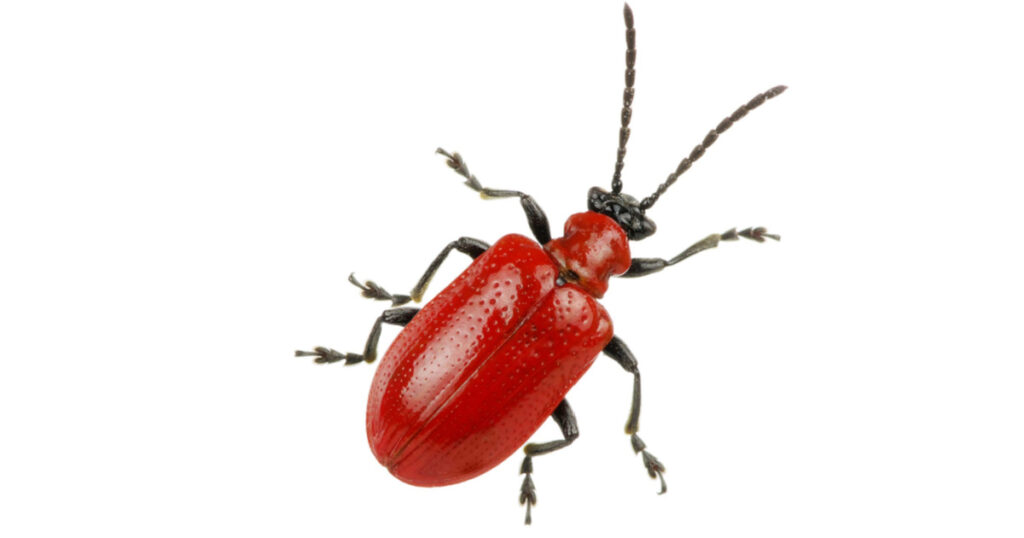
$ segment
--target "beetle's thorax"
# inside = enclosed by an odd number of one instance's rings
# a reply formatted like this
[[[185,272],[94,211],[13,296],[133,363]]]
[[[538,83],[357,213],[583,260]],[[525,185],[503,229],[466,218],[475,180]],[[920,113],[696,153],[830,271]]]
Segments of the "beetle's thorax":
[[[625,273],[630,266],[631,260],[628,239],[621,227],[613,219],[598,213],[590,211],[571,215],[565,223],[564,237],[553,239],[543,247],[560,268],[561,279],[570,282],[574,282],[595,297],[601,298],[607,290],[609,277]]]

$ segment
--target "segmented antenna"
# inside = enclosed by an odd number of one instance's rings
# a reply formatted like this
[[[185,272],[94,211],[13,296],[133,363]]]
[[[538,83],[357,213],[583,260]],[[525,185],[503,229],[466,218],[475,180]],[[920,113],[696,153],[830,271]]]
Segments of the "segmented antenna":
[[[704,154],[705,150],[715,142],[719,135],[723,133],[752,110],[760,106],[767,100],[777,96],[787,90],[786,86],[781,85],[772,88],[767,91],[756,96],[720,122],[717,127],[709,132],[700,144],[693,148],[689,155],[680,162],[675,171],[668,176],[665,182],[660,185],[654,193],[641,201],[640,206],[641,210],[646,210],[652,207],[662,194],[684,173]]]
[[[623,12],[626,28],[626,38],[627,48],[626,55],[625,88],[623,94],[623,105],[621,113],[621,123],[619,133],[619,141],[616,164],[612,182],[612,192],[617,194],[622,191],[621,173],[624,165],[624,157],[626,153],[626,146],[630,133],[629,125],[632,112],[630,107],[634,96],[634,88],[635,72],[634,68],[636,56],[635,41],[635,31],[632,11],[629,5],[625,3]]]

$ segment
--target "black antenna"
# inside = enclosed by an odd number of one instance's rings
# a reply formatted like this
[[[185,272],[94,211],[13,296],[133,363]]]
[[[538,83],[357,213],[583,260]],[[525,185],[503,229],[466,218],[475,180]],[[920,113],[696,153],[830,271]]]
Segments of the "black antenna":
[[[756,96],[720,122],[717,127],[709,132],[700,144],[693,148],[689,155],[681,161],[674,172],[669,175],[664,183],[660,185],[654,193],[643,200],[640,204],[641,210],[646,210],[652,207],[662,194],[684,173],[690,168],[692,164],[702,156],[707,148],[711,146],[717,139],[719,135],[723,133],[752,110],[760,106],[767,100],[777,96],[785,91],[788,87],[782,85],[771,88],[767,91]]]
[[[625,88],[623,94],[623,105],[621,113],[621,124],[619,132],[619,141],[616,164],[612,182],[612,192],[618,195],[622,190],[621,174],[624,164],[624,158],[630,133],[629,125],[632,111],[630,107],[634,96],[634,88],[635,72],[634,68],[636,56],[634,23],[632,10],[628,4],[624,4],[624,17],[626,28],[626,36],[627,48],[626,55]]]

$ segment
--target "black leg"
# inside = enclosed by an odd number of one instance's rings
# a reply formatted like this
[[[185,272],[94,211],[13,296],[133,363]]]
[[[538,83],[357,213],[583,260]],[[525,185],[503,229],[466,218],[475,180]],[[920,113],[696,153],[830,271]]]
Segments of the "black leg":
[[[642,455],[643,463],[650,477],[659,479],[661,487],[659,494],[666,493],[667,487],[663,475],[665,468],[661,462],[646,450],[646,445],[637,434],[639,426],[639,419],[641,399],[641,387],[639,370],[637,361],[631,351],[622,340],[615,336],[603,350],[603,352],[617,362],[628,372],[634,375],[634,383],[632,399],[629,417],[624,431],[631,436],[631,443],[635,452]]]
[[[527,217],[529,226],[537,241],[541,244],[545,244],[552,240],[548,220],[544,212],[532,197],[519,191],[492,189],[483,187],[474,175],[470,173],[467,165],[459,153],[450,154],[442,148],[438,148],[436,152],[446,157],[448,166],[466,179],[465,184],[480,194],[482,198],[494,198],[519,197]]]
[[[423,275],[410,293],[412,299],[417,302],[421,301],[428,285],[435,274],[448,255],[453,249],[468,255],[474,259],[481,255],[489,248],[488,244],[480,240],[467,237],[462,237],[448,244],[444,248],[431,263]]]
[[[448,244],[431,263],[424,274],[409,295],[392,294],[373,281],[360,282],[351,274],[347,280],[362,291],[362,296],[370,299],[391,301],[394,308],[411,300],[420,301],[431,279],[452,250],[457,250],[470,256],[475,259],[490,247],[487,243],[473,238],[463,237]],[[296,357],[313,356],[316,363],[331,363],[343,361],[348,365],[364,362],[371,363],[377,358],[377,348],[383,323],[401,326],[408,324],[419,309],[414,307],[401,307],[385,310],[374,323],[362,354],[352,353],[344,353],[325,347],[317,347],[312,351],[295,351]]]
[[[678,255],[667,261],[660,258],[633,258],[630,267],[621,277],[638,277],[648,275],[680,262],[685,259],[702,251],[717,247],[720,241],[732,241],[742,237],[763,243],[767,237],[777,241],[780,240],[780,236],[766,233],[765,228],[759,226],[755,228],[748,228],[737,232],[735,228],[721,234],[713,234],[694,244]]]
[[[315,357],[314,362],[323,364],[344,361],[347,366],[361,362],[371,363],[376,359],[378,342],[380,337],[383,323],[400,326],[406,326],[420,309],[415,307],[401,307],[386,310],[376,319],[366,343],[363,354],[347,353],[342,353],[335,350],[323,347],[317,347],[312,351],[295,351],[297,357],[311,356]]]
[[[361,283],[355,279],[354,274],[349,276],[348,281],[362,290],[361,296],[371,299],[392,301],[392,306],[399,306],[413,300],[417,302],[421,301],[426,289],[436,272],[452,250],[457,250],[475,259],[489,248],[488,244],[480,240],[467,237],[462,237],[445,246],[440,253],[436,256],[409,295],[393,294],[387,292],[384,288],[372,281]]]
[[[396,307],[407,303],[411,300],[411,296],[398,294],[392,295],[379,285],[372,281],[368,281],[361,283],[355,279],[354,273],[349,276],[348,281],[362,290],[362,297],[378,300],[385,300],[392,301],[392,306]]]
[[[531,507],[536,504],[535,488],[531,476],[533,470],[532,457],[552,452],[570,445],[579,435],[577,422],[574,414],[567,400],[563,399],[556,408],[551,416],[560,428],[564,439],[541,443],[530,443],[524,446],[525,457],[521,466],[520,474],[525,474],[519,499],[520,503],[526,505],[525,525],[531,524]]]

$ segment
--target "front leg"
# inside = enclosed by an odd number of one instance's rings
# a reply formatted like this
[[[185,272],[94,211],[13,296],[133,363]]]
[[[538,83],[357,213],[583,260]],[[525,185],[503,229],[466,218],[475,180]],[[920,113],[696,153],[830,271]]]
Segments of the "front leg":
[[[702,251],[717,247],[720,241],[733,241],[741,237],[760,242],[764,242],[768,238],[779,241],[781,236],[767,233],[764,227],[756,227],[738,231],[734,228],[721,234],[713,234],[694,244],[678,255],[668,260],[657,258],[633,258],[630,267],[621,277],[636,277],[645,276],[660,271],[666,267],[676,264]]]
[[[466,179],[465,184],[485,198],[519,197],[527,217],[529,226],[537,241],[542,245],[548,243],[551,239],[550,229],[547,217],[537,202],[530,196],[519,191],[492,189],[484,187],[480,184],[475,175],[471,174],[465,162],[459,153],[450,154],[442,148],[438,148],[436,152],[446,157],[448,166]]]

